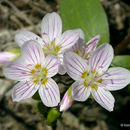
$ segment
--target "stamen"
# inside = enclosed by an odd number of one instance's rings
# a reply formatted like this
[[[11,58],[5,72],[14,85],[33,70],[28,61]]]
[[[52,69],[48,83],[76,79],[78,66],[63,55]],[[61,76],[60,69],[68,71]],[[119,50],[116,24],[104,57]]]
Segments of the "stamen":
[[[43,68],[43,70],[47,76],[48,70],[45,68]]]
[[[56,46],[56,51],[59,52],[61,48],[60,46]]]
[[[33,80],[34,85],[35,84],[38,84],[38,80]]]
[[[84,73],[83,71],[81,78],[85,78],[85,77],[87,73],[86,70]]]
[[[103,83],[101,82],[104,80],[100,79],[98,81],[99,83]]]
[[[79,51],[77,50],[74,52],[79,55]]]
[[[88,88],[89,87],[87,83],[86,82],[85,80],[84,82],[84,86]]]
[[[51,46],[53,46],[55,44],[52,40],[51,42]]]
[[[40,83],[43,85],[44,85],[48,82],[48,78],[45,79],[45,80]]]
[[[40,69],[41,68],[41,64],[36,64],[35,67],[36,69]]]
[[[97,90],[98,86],[99,85],[94,84],[96,85],[94,85],[90,87],[96,90]]]
[[[36,73],[35,72],[35,70],[33,69],[29,72],[32,74]]]
[[[42,48],[43,51],[45,51],[45,48]]]

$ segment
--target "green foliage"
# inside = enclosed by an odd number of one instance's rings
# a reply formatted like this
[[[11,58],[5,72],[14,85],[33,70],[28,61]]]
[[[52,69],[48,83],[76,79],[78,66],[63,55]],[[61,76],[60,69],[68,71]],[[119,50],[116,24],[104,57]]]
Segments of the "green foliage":
[[[80,28],[84,31],[85,35],[85,40],[87,41],[91,39],[93,37],[98,34],[101,35],[101,39],[99,44],[106,43],[110,42],[109,41],[109,31],[108,24],[105,12],[100,3],[99,0],[61,0],[60,5],[60,12],[63,22],[63,30],[73,29]]]
[[[57,120],[61,115],[61,114],[58,110],[57,108],[51,108],[44,106],[42,102],[38,102],[38,103],[35,108],[37,112],[38,111],[39,112],[41,119],[46,121],[47,125],[55,125],[55,124]]]
[[[130,70],[130,55],[121,55],[119,56],[115,56],[112,62],[111,66],[115,67],[119,67],[117,66],[122,67],[123,67]]]
[[[50,109],[50,110],[47,117],[47,124],[49,125],[53,125],[53,123],[55,123],[60,116],[61,115],[59,111],[55,108],[54,108]]]

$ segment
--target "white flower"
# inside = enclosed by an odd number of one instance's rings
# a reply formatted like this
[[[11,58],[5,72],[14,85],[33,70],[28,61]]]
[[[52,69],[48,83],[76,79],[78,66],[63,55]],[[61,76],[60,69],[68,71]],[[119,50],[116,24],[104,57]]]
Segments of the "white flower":
[[[66,72],[64,68],[63,61],[63,55],[64,51],[74,45],[76,41],[77,41],[79,37],[77,36],[79,35],[77,31],[78,30],[69,30],[65,32],[62,35],[62,22],[60,17],[57,13],[53,12],[54,13],[49,13],[43,17],[41,28],[42,38],[41,38],[35,34],[31,32],[22,30],[18,32],[15,36],[15,40],[17,44],[21,47],[26,41],[33,40],[37,41],[42,47],[43,51],[44,51],[45,55],[49,55],[49,54],[53,55],[58,56],[61,62],[61,65],[59,67],[59,72],[60,74],[64,74]]]
[[[79,55],[80,56],[88,62],[88,61],[90,57],[96,49],[98,43],[100,39],[100,35],[98,35],[89,40],[86,44],[84,38],[84,34],[82,30],[80,29],[76,31],[79,33],[79,38],[75,44],[69,49],[68,50],[68,51],[72,51]]]
[[[37,42],[33,41],[29,41],[21,47],[21,56],[14,61],[10,63],[6,66],[4,67],[3,72],[5,76],[13,80],[21,81],[13,87],[13,91],[12,95],[13,101],[19,102],[19,101],[32,97],[38,89],[38,91],[42,101],[46,106],[50,107],[57,106],[60,101],[60,96],[59,89],[56,83],[51,77],[57,74],[58,72],[59,60],[54,56],[48,56],[45,58],[41,47]]]
[[[89,65],[86,62],[86,61],[76,54],[72,52],[70,52],[65,55],[65,59],[64,61],[66,66],[67,72],[72,79],[76,80],[74,84],[72,86],[72,96],[74,100],[81,101],[85,101],[90,96],[90,92],[91,93],[95,100],[103,107],[109,111],[113,111],[114,104],[115,100],[111,93],[108,90],[113,91],[121,89],[128,85],[130,82],[130,71],[126,69],[119,67],[113,67],[108,69],[108,68],[110,65],[113,58],[113,48],[108,44],[104,44],[97,48],[97,49],[90,58]]]

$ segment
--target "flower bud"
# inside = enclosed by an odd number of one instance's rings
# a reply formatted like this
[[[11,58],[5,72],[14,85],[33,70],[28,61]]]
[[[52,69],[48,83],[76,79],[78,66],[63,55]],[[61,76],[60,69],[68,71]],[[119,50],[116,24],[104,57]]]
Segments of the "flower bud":
[[[60,111],[65,111],[71,107],[73,101],[72,96],[72,85],[67,91],[64,96],[60,104]]]

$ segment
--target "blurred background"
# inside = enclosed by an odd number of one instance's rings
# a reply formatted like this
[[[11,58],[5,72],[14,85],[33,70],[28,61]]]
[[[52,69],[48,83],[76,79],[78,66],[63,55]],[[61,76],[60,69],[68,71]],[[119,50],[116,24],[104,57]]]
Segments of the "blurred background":
[[[7,79],[3,76],[2,71],[2,65],[0,68],[0,130],[54,130],[52,129],[61,130],[118,130],[122,129],[124,130],[130,128],[130,86],[122,90],[118,91],[112,93],[116,99],[114,110],[113,112],[109,112],[96,103],[93,99],[88,99],[85,103],[75,102],[69,110],[63,113],[61,119],[57,121],[55,128],[50,126],[46,126],[46,123],[41,120],[39,114],[35,109],[36,101],[30,99],[23,101],[19,103],[13,103],[11,98],[12,88],[16,82]],[[18,47],[14,41],[14,36],[18,30],[23,29],[34,32],[39,35],[41,34],[41,21],[45,14],[49,12],[53,12],[54,11],[59,13],[59,6],[60,0],[0,0],[0,51],[4,51],[16,47]],[[100,0],[100,1],[104,8],[108,18],[110,30],[110,42],[115,49],[116,54],[130,54],[130,0]],[[57,76],[56,79],[60,88],[61,92],[65,92],[65,91],[72,82],[73,81],[66,75],[61,77],[60,82]],[[126,124],[129,126],[124,126]]]

